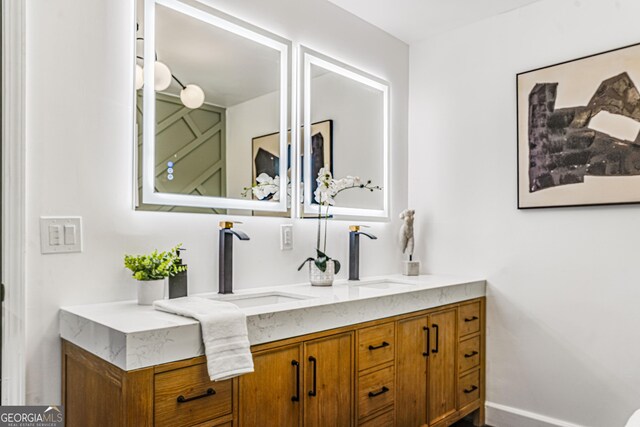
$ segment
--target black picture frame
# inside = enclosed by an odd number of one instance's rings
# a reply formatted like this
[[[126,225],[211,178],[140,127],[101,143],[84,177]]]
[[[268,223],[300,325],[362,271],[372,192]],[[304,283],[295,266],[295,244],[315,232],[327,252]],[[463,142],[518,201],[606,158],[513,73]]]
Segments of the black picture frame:
[[[615,136],[591,126],[600,113],[636,122],[640,130],[640,43],[630,45],[523,72],[516,74],[517,148],[517,209],[529,209],[640,204],[640,132],[631,140]],[[585,95],[591,93],[587,103],[578,101],[558,105],[558,92],[567,100],[587,99]],[[606,117],[608,123],[613,118]]]

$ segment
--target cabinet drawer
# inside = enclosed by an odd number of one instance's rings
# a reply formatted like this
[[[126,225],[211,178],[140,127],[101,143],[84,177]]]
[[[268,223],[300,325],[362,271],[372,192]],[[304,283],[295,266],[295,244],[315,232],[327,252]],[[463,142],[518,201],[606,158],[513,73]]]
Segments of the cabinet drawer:
[[[360,376],[358,384],[358,410],[359,418],[363,418],[382,408],[394,403],[395,399],[395,392],[394,369],[393,365],[388,367],[365,375]]]
[[[361,427],[393,427],[395,424],[395,411],[391,410],[369,420],[361,422],[359,425]]]
[[[480,398],[480,370],[477,370],[461,377],[458,383],[458,393],[459,407],[462,408]]]
[[[459,311],[459,336],[463,336],[480,331],[481,313],[481,309],[480,302],[475,302],[469,304],[461,305]]]
[[[476,337],[462,341],[460,342],[459,347],[458,353],[459,367],[459,372],[463,372],[478,366],[480,363],[480,348],[481,340],[480,336],[476,336]]]
[[[358,364],[359,370],[363,370],[393,360],[395,349],[395,327],[393,322],[362,329],[358,331]]]
[[[189,426],[209,420],[232,412],[232,380],[213,382],[209,380],[206,364],[196,365],[156,374],[154,380],[155,391],[154,404],[155,427],[168,426],[174,427]]]

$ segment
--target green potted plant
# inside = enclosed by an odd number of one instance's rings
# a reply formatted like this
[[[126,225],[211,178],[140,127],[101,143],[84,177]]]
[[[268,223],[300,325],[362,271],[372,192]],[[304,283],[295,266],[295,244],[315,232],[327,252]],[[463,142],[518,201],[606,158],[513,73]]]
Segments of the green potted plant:
[[[316,251],[316,257],[309,257],[299,266],[298,271],[302,269],[309,262],[309,279],[312,286],[332,286],[335,274],[339,273],[341,265],[339,261],[331,258],[326,254],[327,240],[327,231],[330,206],[335,204],[335,197],[342,192],[351,189],[363,189],[371,191],[383,189],[379,186],[372,184],[371,180],[362,183],[359,177],[349,176],[339,179],[332,178],[332,173],[326,168],[321,168],[316,179],[318,185],[314,193],[314,199],[319,204],[318,211],[318,221]],[[322,211],[325,207],[325,212],[323,217]],[[324,218],[324,230],[322,226]]]
[[[147,255],[125,255],[124,260],[124,266],[132,272],[132,277],[137,280],[138,284],[137,292],[139,305],[151,305],[155,300],[164,299],[165,282],[166,278],[173,276],[182,271],[186,271],[186,266],[178,265],[178,251],[182,244],[179,244],[167,251],[161,252],[155,250],[151,253]]]

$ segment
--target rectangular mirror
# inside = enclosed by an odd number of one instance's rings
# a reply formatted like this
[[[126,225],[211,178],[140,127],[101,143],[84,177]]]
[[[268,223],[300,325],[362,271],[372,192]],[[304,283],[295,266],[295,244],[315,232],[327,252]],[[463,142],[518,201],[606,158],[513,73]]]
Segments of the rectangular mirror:
[[[136,74],[138,136],[142,141],[138,156],[142,209],[197,211],[227,214],[253,214],[260,211],[287,214],[289,201],[287,191],[278,191],[287,187],[290,179],[288,130],[290,126],[290,42],[211,8],[196,0],[144,0],[144,8],[138,7],[138,22]]]
[[[303,150],[300,160],[303,184],[304,214],[317,214],[319,205],[314,194],[317,185],[316,180],[320,168],[331,171],[334,178],[357,177],[364,184],[371,180],[370,186],[380,186],[382,190],[370,191],[354,189],[340,193],[335,199],[335,205],[330,208],[330,214],[341,216],[356,216],[366,218],[388,218],[389,212],[389,87],[386,82],[357,69],[306,48],[301,49],[302,70],[303,126],[301,134]]]

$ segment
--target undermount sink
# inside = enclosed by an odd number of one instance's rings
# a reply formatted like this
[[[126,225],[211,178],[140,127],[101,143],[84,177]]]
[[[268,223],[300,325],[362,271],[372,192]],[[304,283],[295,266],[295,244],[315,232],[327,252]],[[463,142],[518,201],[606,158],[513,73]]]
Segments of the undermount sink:
[[[357,282],[351,282],[350,285],[355,286],[368,288],[375,289],[397,289],[411,287],[415,286],[411,284],[393,282],[387,281],[381,281],[377,282],[368,282],[370,283],[365,282],[361,283]]]
[[[267,293],[244,295],[229,295],[213,297],[212,299],[231,303],[241,308],[255,307],[260,306],[282,304],[313,298],[308,296],[293,294],[278,292],[269,292]]]

